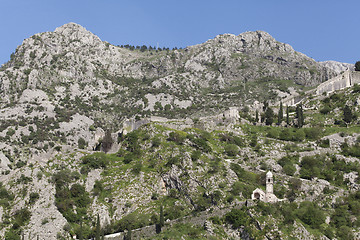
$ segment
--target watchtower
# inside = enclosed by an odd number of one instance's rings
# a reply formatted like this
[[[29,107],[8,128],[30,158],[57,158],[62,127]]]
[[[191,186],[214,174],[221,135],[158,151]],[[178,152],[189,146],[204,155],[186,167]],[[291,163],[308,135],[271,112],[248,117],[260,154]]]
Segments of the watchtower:
[[[268,173],[267,171],[266,178],[266,194],[273,193],[273,174],[269,171]]]

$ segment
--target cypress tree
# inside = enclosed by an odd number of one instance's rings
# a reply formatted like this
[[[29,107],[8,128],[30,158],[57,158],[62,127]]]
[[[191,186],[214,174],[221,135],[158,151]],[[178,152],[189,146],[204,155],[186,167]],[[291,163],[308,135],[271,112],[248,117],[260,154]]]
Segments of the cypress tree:
[[[113,140],[111,136],[111,132],[110,131],[106,131],[104,138],[102,141],[102,147],[104,152],[106,153],[111,149],[113,142]]]
[[[259,114],[258,110],[256,110],[255,123],[258,123],[259,119]]]
[[[278,124],[282,124],[281,123],[283,120],[283,105],[281,101],[280,104],[280,108],[278,114]]]
[[[303,111],[302,104],[298,104],[300,105],[297,105],[296,110],[296,117],[298,121],[298,128],[301,128],[303,126],[304,122]]]
[[[286,122],[288,126],[290,122],[289,119],[289,109],[287,104],[286,111]]]
[[[345,105],[344,109],[343,110],[343,119],[348,125],[351,122],[353,117],[351,109],[348,105]]]
[[[98,240],[100,240],[100,222],[99,213],[97,216],[96,231],[95,239]]]
[[[83,232],[82,227],[82,220],[80,223],[79,239],[79,240],[83,240],[83,237],[82,230]]]
[[[360,61],[357,61],[355,64],[355,71],[360,71]]]
[[[274,113],[272,109],[269,107],[268,106],[265,112],[265,124],[267,125],[271,125],[273,122],[273,117]]]
[[[303,108],[302,104],[300,104],[300,108],[301,120],[301,128],[304,124],[304,121]]]
[[[160,224],[159,222],[160,227],[163,227],[165,222],[164,220],[163,207],[161,204],[160,209]]]

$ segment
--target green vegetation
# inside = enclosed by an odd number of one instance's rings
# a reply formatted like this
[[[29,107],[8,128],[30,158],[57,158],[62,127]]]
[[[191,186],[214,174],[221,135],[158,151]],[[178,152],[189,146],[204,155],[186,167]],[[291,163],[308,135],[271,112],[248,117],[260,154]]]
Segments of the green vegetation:
[[[360,61],[357,61],[355,64],[355,71],[360,71]]]

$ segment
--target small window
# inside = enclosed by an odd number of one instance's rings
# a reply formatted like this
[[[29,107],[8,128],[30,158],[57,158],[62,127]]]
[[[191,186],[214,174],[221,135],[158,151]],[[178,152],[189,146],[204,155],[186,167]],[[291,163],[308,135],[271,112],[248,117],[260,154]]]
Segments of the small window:
[[[269,182],[272,180],[268,179],[268,183]]]

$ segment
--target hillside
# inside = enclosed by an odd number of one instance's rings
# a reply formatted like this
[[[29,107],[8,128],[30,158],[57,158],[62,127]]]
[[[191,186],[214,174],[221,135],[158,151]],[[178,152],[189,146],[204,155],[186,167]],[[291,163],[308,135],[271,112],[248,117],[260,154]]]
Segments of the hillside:
[[[159,223],[162,217],[167,220],[161,233],[152,233],[149,239],[177,239],[182,236],[186,239],[334,239],[349,239],[360,236],[359,148],[360,136],[359,117],[360,95],[359,84],[335,92],[316,95],[316,91],[307,91],[336,75],[345,65],[334,63],[319,63],[301,53],[294,51],[290,45],[278,42],[267,33],[260,31],[243,33],[237,36],[228,34],[218,36],[202,44],[172,50],[110,45],[79,25],[70,22],[50,32],[36,34],[23,42],[0,71],[0,219],[1,223],[0,236],[6,239],[35,239],[67,239],[74,235],[88,238],[96,236],[98,215],[103,234],[122,232]],[[274,173],[274,194],[284,201],[273,204],[250,200],[253,189],[265,189],[265,175],[268,170]],[[301,105],[288,107],[278,105],[278,101],[296,93],[302,97]],[[190,221],[175,223],[170,221],[184,217],[190,219],[197,216],[205,218],[205,227]],[[212,213],[223,212],[221,216]]]

